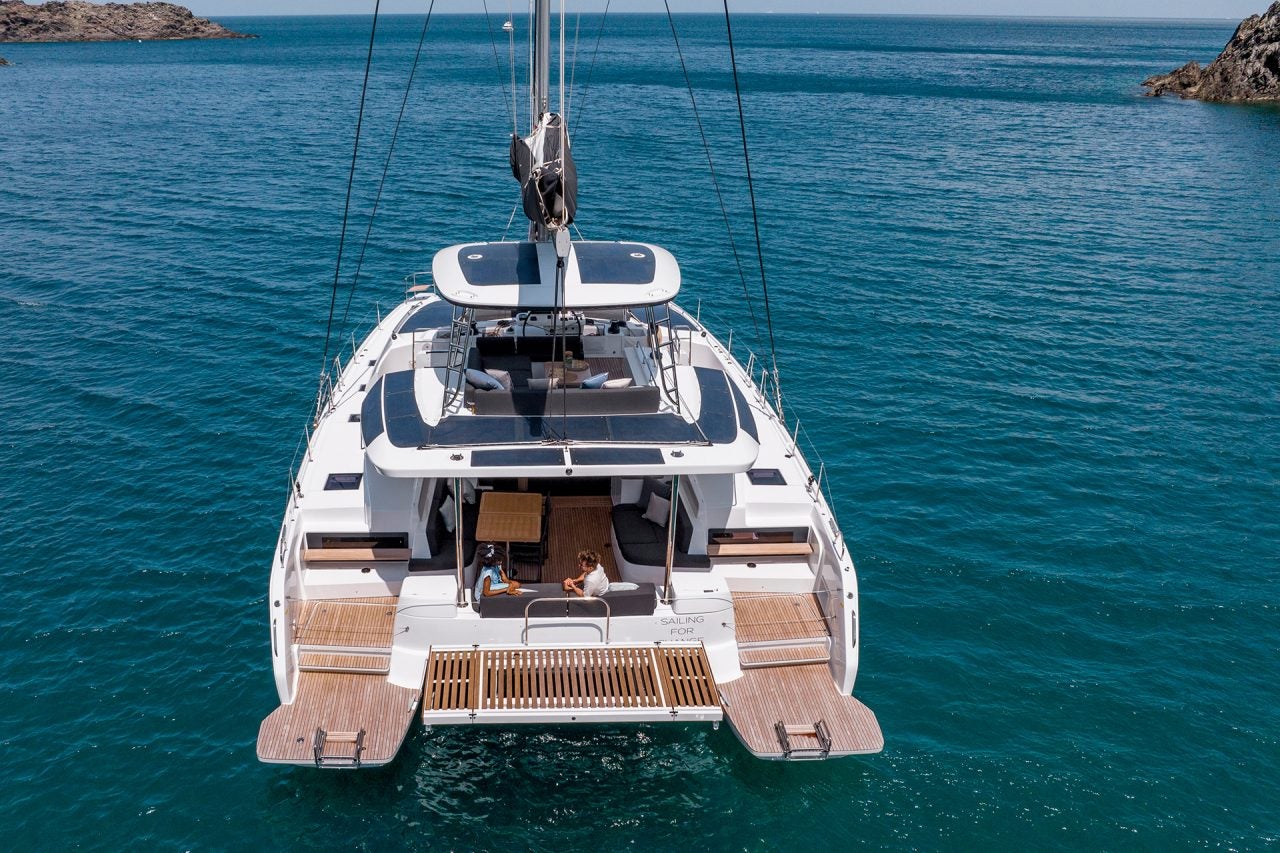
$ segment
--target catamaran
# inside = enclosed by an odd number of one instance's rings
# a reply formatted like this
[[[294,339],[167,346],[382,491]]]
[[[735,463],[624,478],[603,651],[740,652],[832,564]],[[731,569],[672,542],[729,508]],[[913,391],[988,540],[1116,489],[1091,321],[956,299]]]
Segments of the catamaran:
[[[719,724],[725,720],[747,750],[764,759],[802,760],[879,752],[884,742],[875,715],[852,695],[859,662],[858,590],[854,566],[823,486],[823,469],[812,470],[783,416],[776,372],[742,361],[691,312],[677,305],[682,273],[673,254],[649,242],[570,239],[578,187],[564,115],[550,110],[550,0],[533,0],[528,135],[512,137],[511,162],[529,227],[526,240],[453,245],[436,252],[429,274],[410,275],[404,299],[327,375],[296,467],[272,566],[268,604],[272,665],[281,705],[261,723],[256,750],[260,761],[338,769],[379,766],[392,761],[412,727],[541,724]],[[600,566],[609,583],[571,589],[583,550]]]

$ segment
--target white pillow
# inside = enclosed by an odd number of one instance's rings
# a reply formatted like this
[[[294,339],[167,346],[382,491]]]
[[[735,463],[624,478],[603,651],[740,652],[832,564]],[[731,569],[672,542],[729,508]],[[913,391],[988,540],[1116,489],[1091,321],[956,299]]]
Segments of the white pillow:
[[[513,390],[513,383],[509,372],[501,369],[486,369],[484,373],[497,380],[501,385],[503,390],[509,391]]]
[[[655,493],[650,495],[648,506],[642,517],[664,528],[666,528],[668,522],[670,509],[670,501],[661,497]]]
[[[602,387],[609,378],[608,372],[604,372],[592,376],[581,381],[581,387],[588,389],[597,389]]]
[[[438,510],[441,516],[447,532],[454,533],[456,526],[456,505],[452,495],[447,495]]]
[[[504,390],[501,382],[484,371],[471,368],[466,369],[466,379],[469,384],[476,388],[484,390]]]
[[[630,377],[627,378],[609,379],[604,382],[602,386],[604,388],[623,388],[631,386],[633,381]]]

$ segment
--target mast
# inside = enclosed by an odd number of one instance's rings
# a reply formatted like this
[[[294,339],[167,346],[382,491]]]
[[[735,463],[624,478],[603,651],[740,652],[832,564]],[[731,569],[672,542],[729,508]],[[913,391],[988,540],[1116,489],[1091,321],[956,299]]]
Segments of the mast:
[[[532,49],[532,75],[530,83],[530,125],[531,130],[537,127],[543,114],[549,111],[550,83],[550,0],[534,0],[534,37]]]
[[[569,250],[568,226],[573,222],[576,209],[577,176],[570,151],[570,143],[563,115],[550,111],[551,84],[550,73],[551,51],[551,0],[534,0],[533,31],[530,60],[531,73],[529,99],[530,117],[529,136],[522,138],[513,134],[510,151],[512,174],[520,182],[523,210],[530,223],[529,240],[537,242],[555,241],[559,258],[567,257]],[[563,103],[563,19],[561,20],[561,99]]]

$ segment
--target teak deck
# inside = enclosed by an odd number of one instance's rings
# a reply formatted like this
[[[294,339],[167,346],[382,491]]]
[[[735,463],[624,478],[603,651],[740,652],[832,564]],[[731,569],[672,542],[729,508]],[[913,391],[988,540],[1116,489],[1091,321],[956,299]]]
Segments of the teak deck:
[[[750,593],[736,592],[732,594],[736,636],[739,644],[825,639],[830,633],[816,596],[811,593]]]
[[[594,716],[658,720],[678,717],[682,711],[700,711],[698,719],[720,719],[719,696],[702,646],[612,646],[583,648],[534,648],[433,651],[428,659],[423,704],[424,722],[495,722],[512,714],[589,719]]]
[[[622,581],[615,563],[611,544],[612,536],[611,499],[606,496],[553,496],[550,500],[548,539],[548,557],[541,573],[542,583],[556,583],[579,574],[576,562],[576,554],[583,549],[596,550],[601,556],[601,561],[611,582]]]
[[[807,728],[820,720],[824,721],[831,737],[830,756],[873,753],[883,750],[883,736],[874,713],[854,697],[841,694],[836,688],[826,663],[744,670],[742,678],[720,685],[726,718],[746,747],[758,757],[780,759],[785,757],[774,726],[778,723]],[[797,746],[810,747],[816,744],[801,742]]]
[[[390,649],[397,597],[373,597],[355,599],[311,600],[298,602],[299,608],[295,621],[295,642],[305,646],[324,646],[377,649]]]
[[[334,733],[365,731],[364,750],[361,756],[361,765],[374,766],[387,763],[395,756],[414,718],[420,692],[390,684],[385,676],[322,672],[301,672],[299,676],[297,696],[293,704],[278,707],[261,724],[257,744],[258,759],[267,763],[314,764],[313,744],[317,728]]]

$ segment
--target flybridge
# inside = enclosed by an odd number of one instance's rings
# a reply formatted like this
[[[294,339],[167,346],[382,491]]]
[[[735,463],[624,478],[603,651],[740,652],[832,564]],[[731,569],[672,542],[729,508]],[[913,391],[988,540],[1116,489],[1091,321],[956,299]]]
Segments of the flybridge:
[[[468,307],[515,308],[557,306],[567,309],[581,309],[657,305],[670,301],[680,292],[680,266],[667,250],[644,243],[583,241],[573,242],[561,268],[555,245],[544,242],[475,243],[451,246],[436,253],[431,272],[439,294],[452,304]]]

